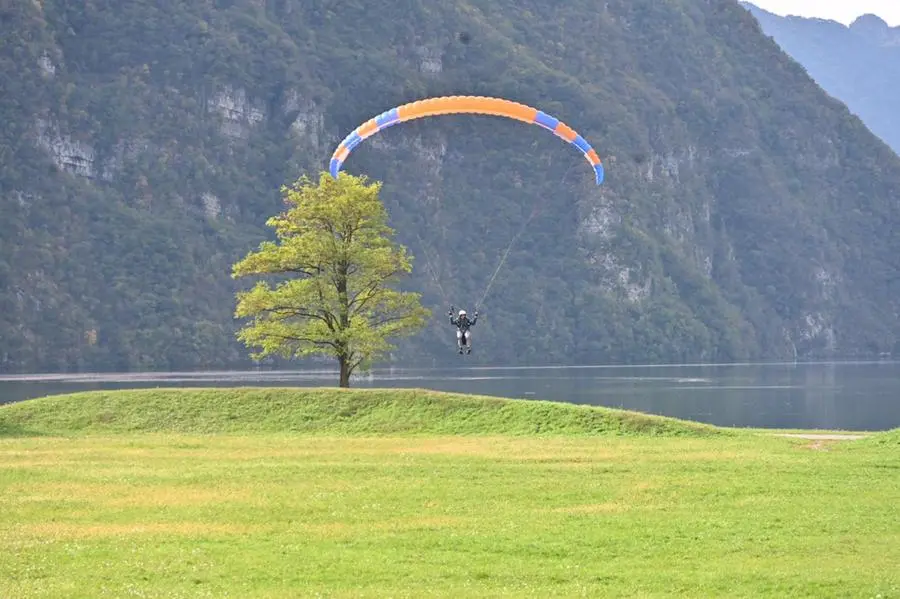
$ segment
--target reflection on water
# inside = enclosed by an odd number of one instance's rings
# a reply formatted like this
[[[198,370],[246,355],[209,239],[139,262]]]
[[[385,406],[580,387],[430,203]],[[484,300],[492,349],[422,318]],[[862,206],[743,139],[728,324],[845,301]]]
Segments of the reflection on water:
[[[900,426],[900,364],[887,361],[769,364],[643,366],[527,367],[462,367],[450,369],[386,369],[355,377],[354,387],[414,387],[528,399],[544,399],[622,408],[728,426],[775,428],[810,428],[860,430],[884,430]],[[47,375],[0,377],[0,404],[46,395],[83,390],[179,386],[336,386],[337,374],[331,370],[307,370],[299,371],[280,371]]]

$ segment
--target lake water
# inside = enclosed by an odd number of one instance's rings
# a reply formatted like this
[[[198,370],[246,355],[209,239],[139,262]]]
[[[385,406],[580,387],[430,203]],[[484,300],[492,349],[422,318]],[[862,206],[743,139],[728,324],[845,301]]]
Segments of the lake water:
[[[881,361],[769,364],[563,367],[465,367],[442,369],[403,369],[377,370],[352,380],[353,387],[415,387],[527,399],[542,399],[622,408],[725,426],[860,430],[877,431],[900,427],[900,362]],[[0,377],[0,404],[53,394],[84,390],[182,386],[336,386],[338,376],[332,371],[299,371],[45,375]]]

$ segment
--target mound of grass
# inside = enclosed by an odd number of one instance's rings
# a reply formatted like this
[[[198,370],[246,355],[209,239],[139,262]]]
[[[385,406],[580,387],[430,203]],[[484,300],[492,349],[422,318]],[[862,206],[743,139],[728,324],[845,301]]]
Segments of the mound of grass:
[[[704,436],[728,432],[708,425],[623,410],[543,401],[518,400],[415,389],[265,388],[167,388],[86,392],[45,397],[0,407],[0,433],[47,435],[123,432],[229,433],[289,433],[389,435],[406,434],[605,435]]]

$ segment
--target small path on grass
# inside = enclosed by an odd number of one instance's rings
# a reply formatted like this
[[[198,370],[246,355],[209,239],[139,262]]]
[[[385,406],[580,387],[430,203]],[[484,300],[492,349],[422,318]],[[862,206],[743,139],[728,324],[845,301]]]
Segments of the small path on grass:
[[[773,436],[802,439],[812,441],[803,447],[808,449],[828,451],[828,447],[835,442],[857,440],[865,438],[870,434],[827,433],[769,433]]]
[[[828,434],[806,433],[773,433],[774,436],[797,438],[812,440],[856,440],[865,438],[869,436],[868,434]]]

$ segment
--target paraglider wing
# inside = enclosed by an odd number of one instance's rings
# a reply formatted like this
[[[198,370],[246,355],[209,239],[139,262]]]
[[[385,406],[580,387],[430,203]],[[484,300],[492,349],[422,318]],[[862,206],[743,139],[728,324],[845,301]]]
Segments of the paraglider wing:
[[[421,100],[398,106],[384,112],[360,125],[341,142],[333,154],[330,163],[330,174],[336,178],[344,163],[354,148],[364,140],[376,133],[395,124],[425,117],[448,114],[470,113],[506,117],[543,127],[580,150],[594,169],[597,186],[601,184],[604,178],[604,171],[601,161],[596,152],[581,135],[560,120],[541,111],[523,104],[500,98],[477,96],[445,96]]]

